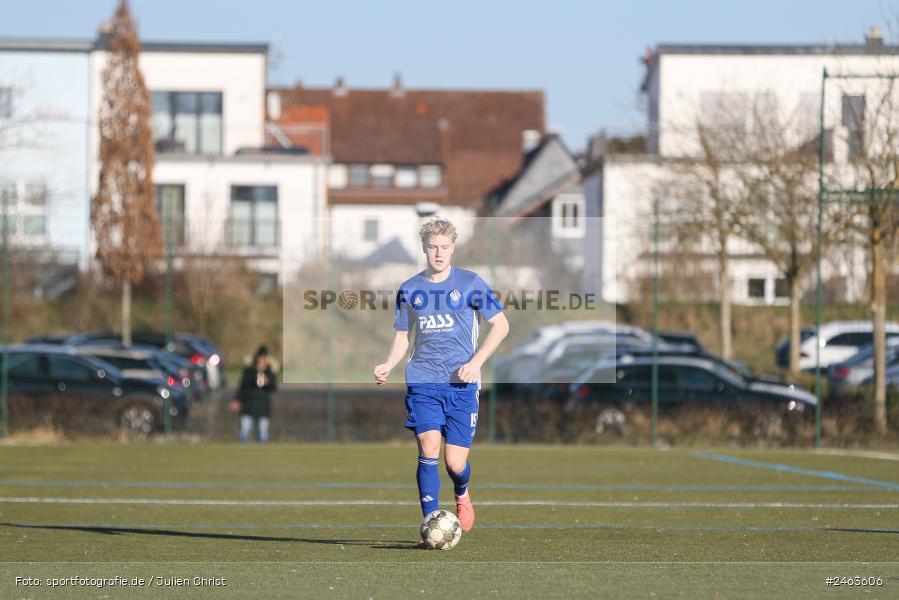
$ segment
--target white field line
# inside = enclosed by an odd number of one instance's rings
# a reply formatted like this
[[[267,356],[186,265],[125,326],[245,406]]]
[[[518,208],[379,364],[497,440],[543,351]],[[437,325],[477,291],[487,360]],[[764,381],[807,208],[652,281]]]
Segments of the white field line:
[[[39,504],[158,505],[213,506],[238,506],[243,507],[262,506],[299,507],[361,506],[417,506],[418,502],[365,499],[351,500],[258,500],[150,498],[51,497],[0,497],[0,504]],[[625,508],[660,508],[664,509],[693,508],[736,508],[753,509],[776,508],[809,509],[875,509],[880,510],[899,509],[899,503],[807,503],[785,502],[613,502],[522,500],[483,500],[476,503],[480,506],[527,506],[550,507]]]
[[[899,453],[881,452],[876,451],[856,450],[828,449],[828,448],[815,450],[815,454],[821,454],[830,455],[879,459],[884,460],[899,461]]]

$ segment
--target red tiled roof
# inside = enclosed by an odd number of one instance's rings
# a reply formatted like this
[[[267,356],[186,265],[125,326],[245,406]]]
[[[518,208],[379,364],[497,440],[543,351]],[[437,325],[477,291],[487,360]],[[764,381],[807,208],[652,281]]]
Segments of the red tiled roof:
[[[522,131],[530,129],[544,133],[544,97],[542,91],[457,91],[435,90],[347,90],[339,94],[333,89],[295,87],[277,89],[281,97],[282,113],[278,123],[285,127],[305,122],[301,107],[317,107],[328,112],[330,131],[330,154],[337,163],[442,164],[443,168],[448,203],[473,205],[491,189],[516,172],[521,164]]]

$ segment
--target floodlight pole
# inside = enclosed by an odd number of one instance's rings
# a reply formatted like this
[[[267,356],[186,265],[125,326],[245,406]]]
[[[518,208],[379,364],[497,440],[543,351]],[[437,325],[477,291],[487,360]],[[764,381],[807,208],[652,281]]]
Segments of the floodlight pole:
[[[171,222],[170,215],[164,214],[165,226],[166,264],[166,291],[165,314],[165,340],[166,348],[169,348],[173,338],[172,313],[173,273],[173,256]],[[170,438],[172,433],[171,411],[171,394],[165,399],[164,408],[164,429],[166,438]],[[167,212],[163,202],[163,213]]]
[[[821,447],[821,439],[822,393],[820,366],[821,340],[822,282],[821,262],[822,258],[823,222],[823,213],[825,194],[824,178],[825,146],[825,132],[824,123],[826,87],[828,76],[827,68],[825,67],[822,74],[820,111],[819,116],[819,166],[818,181],[819,185],[816,244],[816,284],[815,333],[815,394],[816,398],[815,415],[815,447]]]
[[[9,314],[9,285],[10,281],[9,274],[8,237],[7,204],[9,199],[5,193],[0,199],[2,203],[2,254],[2,277],[3,281],[2,304],[2,360],[0,360],[0,412],[2,412],[2,437],[8,437],[9,433],[8,381],[8,354],[7,350],[8,342]]]
[[[335,441],[335,393],[334,386],[333,319],[331,315],[331,310],[326,310],[326,321],[327,339],[326,343],[327,365],[326,417],[326,441],[331,442]],[[332,245],[333,230],[330,230],[328,239],[326,263],[327,277],[327,289],[331,292],[333,283],[332,274]],[[329,229],[333,228],[333,224],[329,218],[328,223]]]
[[[496,440],[496,414],[497,394],[498,386],[495,380],[495,372],[494,361],[490,359],[488,366],[488,376],[490,383],[490,393],[488,399],[488,441],[493,444]],[[496,239],[497,235],[495,222],[496,202],[494,195],[490,200],[490,284],[495,286],[496,280]]]
[[[653,213],[653,293],[652,316],[652,331],[653,335],[652,344],[651,389],[651,438],[653,447],[657,447],[658,394],[658,377],[659,373],[658,356],[658,327],[660,266],[659,253],[659,231],[660,225],[659,220],[659,197],[654,198]]]
[[[173,247],[170,217],[166,214],[165,219],[166,266],[166,275],[165,326],[165,340],[166,348],[172,342],[173,336]]]

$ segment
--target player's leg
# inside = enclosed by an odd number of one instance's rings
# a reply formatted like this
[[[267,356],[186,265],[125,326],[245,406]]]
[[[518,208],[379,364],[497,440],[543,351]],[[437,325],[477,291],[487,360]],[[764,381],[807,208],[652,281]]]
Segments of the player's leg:
[[[447,472],[453,481],[456,500],[457,515],[466,534],[473,527],[475,515],[469,491],[469,486],[471,475],[471,466],[468,460],[471,445],[476,431],[478,415],[478,391],[470,388],[457,389],[447,408],[446,419],[446,440],[444,450],[444,456]]]
[[[260,417],[258,423],[257,432],[258,436],[257,438],[259,443],[267,443],[269,436],[269,429],[270,419],[267,417]]]
[[[439,454],[442,435],[439,430],[427,430],[416,435],[419,451],[419,461],[416,478],[418,485],[420,501],[423,517],[439,508],[440,477],[439,472]]]
[[[439,453],[445,419],[441,400],[430,388],[419,386],[409,386],[406,397],[406,406],[407,418],[405,426],[415,433],[419,451],[416,478],[419,490],[419,496],[423,517],[439,508],[440,477],[439,472]]]

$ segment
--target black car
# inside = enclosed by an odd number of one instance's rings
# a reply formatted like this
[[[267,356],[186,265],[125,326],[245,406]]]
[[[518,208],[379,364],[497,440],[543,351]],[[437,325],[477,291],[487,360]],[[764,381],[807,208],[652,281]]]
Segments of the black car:
[[[171,394],[168,388],[155,382],[124,377],[116,367],[98,358],[74,354],[67,346],[32,344],[24,344],[7,347],[3,352],[8,368],[10,404],[21,410],[20,417],[26,420],[54,417],[68,425],[81,421],[94,420],[120,427],[132,433],[147,434],[162,429],[164,422],[164,409],[168,405],[173,427],[183,427],[187,418],[189,401],[184,396]]]
[[[708,358],[691,356],[659,356],[658,361],[658,390],[659,414],[678,415],[681,410],[701,407],[732,410],[757,411],[780,418],[787,415],[810,414],[816,403],[815,396],[796,386],[749,379],[725,364]],[[624,358],[599,364],[571,384],[567,409],[590,407],[597,409],[596,429],[600,433],[611,426],[619,427],[628,421],[629,415],[641,411],[645,415],[651,401],[653,359],[650,355]]]
[[[204,336],[198,334],[176,333],[168,343],[164,333],[149,331],[137,331],[132,333],[132,344],[151,347],[178,355],[186,359],[196,366],[204,370],[204,379],[208,387],[213,388],[224,387],[226,383],[224,377],[224,356],[218,348]],[[101,332],[43,335],[28,339],[25,343],[50,343],[76,346],[85,345],[111,345],[116,346],[121,344],[121,333],[106,331]]]
[[[150,346],[134,345],[126,347],[118,341],[110,340],[101,340],[73,347],[73,351],[78,354],[87,354],[102,359],[118,368],[128,378],[161,379],[161,383],[169,388],[174,394],[186,394],[194,403],[202,400],[207,389],[204,376],[205,370],[191,363],[186,359],[176,354]]]

